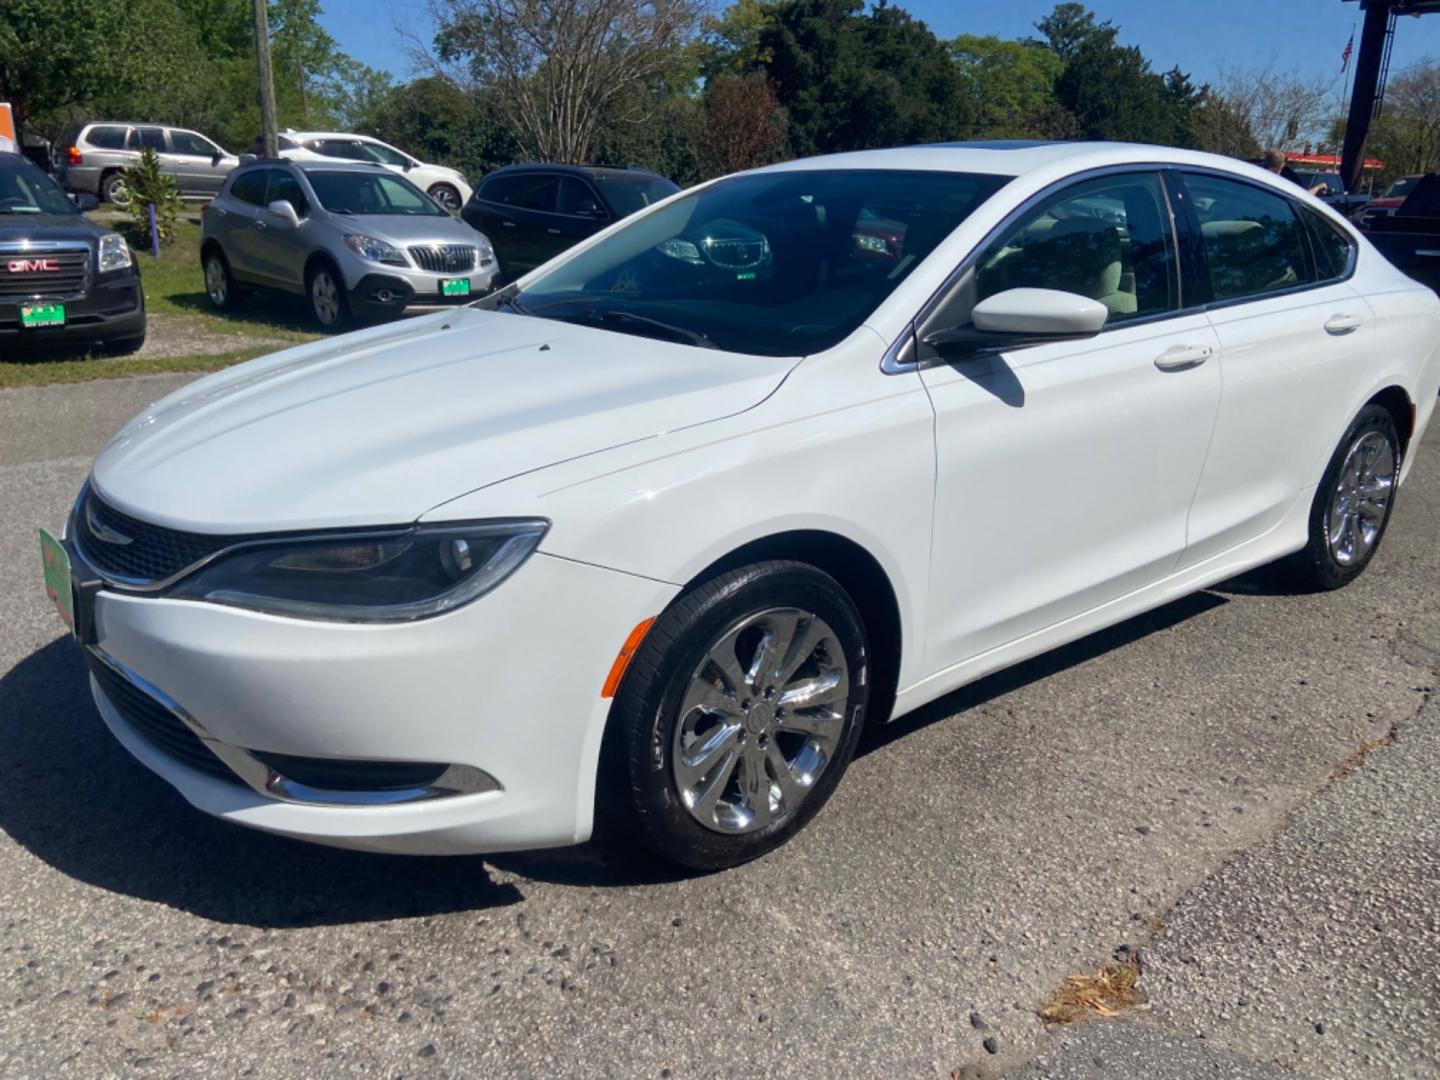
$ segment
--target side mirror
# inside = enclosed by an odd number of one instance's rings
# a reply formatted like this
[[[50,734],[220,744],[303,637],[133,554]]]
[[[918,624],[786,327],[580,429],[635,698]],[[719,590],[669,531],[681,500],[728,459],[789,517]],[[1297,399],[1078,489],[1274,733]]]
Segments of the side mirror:
[[[268,204],[267,209],[269,214],[282,220],[291,228],[298,228],[300,224],[300,219],[294,207],[288,200],[278,200]]]
[[[224,152],[217,150],[212,154],[211,161],[212,168],[214,166],[218,166],[224,158]]]
[[[83,213],[93,211],[98,209],[100,205],[100,201],[94,194],[82,192],[72,194],[71,198],[77,209]]]
[[[1049,289],[1017,288],[1000,292],[977,303],[971,311],[972,324],[928,333],[922,343],[945,355],[1010,349],[1050,342],[1090,337],[1100,332],[1108,318],[1109,310],[1098,301],[1078,294]]]

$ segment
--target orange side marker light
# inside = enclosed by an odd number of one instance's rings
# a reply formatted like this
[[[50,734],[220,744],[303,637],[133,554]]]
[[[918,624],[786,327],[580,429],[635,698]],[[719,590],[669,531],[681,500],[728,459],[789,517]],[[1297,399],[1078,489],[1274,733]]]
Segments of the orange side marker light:
[[[648,631],[655,621],[655,617],[650,617],[637,624],[630,633],[612,665],[602,689],[602,698],[612,698],[630,662]]]

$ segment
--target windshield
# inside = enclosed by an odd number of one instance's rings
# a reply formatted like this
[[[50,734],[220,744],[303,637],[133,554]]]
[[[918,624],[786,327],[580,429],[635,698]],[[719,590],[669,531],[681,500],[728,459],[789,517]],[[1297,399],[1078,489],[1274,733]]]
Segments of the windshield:
[[[307,177],[322,207],[333,213],[356,215],[391,215],[446,216],[446,212],[410,182],[387,172],[316,171],[307,171]]]
[[[793,170],[734,177],[682,197],[623,226],[591,248],[539,275],[509,302],[520,313],[597,325],[614,330],[759,355],[798,356],[829,348],[851,334],[932,250],[1010,177],[930,171],[862,170]]]
[[[611,206],[619,217],[628,216],[681,190],[674,182],[658,177],[641,174],[630,176],[596,172],[592,177]]]
[[[78,214],[75,206],[59,187],[35,165],[19,155],[0,154],[0,214]]]
[[[1386,193],[1387,197],[1402,197],[1407,195],[1414,187],[1419,177],[1407,177],[1399,180],[1392,184]]]

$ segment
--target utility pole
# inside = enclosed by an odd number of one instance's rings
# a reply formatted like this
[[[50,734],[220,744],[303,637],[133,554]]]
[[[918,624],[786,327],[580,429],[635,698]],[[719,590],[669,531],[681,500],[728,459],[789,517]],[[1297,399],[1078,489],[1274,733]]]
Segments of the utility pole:
[[[278,157],[277,120],[268,28],[267,0],[254,0],[254,13],[259,91],[259,96],[264,154],[266,158]]]

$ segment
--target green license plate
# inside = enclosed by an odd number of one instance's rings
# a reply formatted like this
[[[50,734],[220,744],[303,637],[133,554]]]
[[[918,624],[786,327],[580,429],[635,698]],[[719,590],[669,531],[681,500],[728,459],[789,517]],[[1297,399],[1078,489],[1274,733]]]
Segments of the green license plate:
[[[440,279],[440,289],[442,296],[450,297],[455,296],[467,296],[471,293],[470,280],[466,279]]]
[[[43,572],[46,591],[66,625],[74,629],[73,594],[70,561],[66,549],[50,534],[41,528],[39,535],[43,564]]]
[[[39,305],[21,305],[20,310],[20,319],[22,327],[29,328],[52,326],[62,326],[65,322],[65,309],[63,304],[41,304]]]

